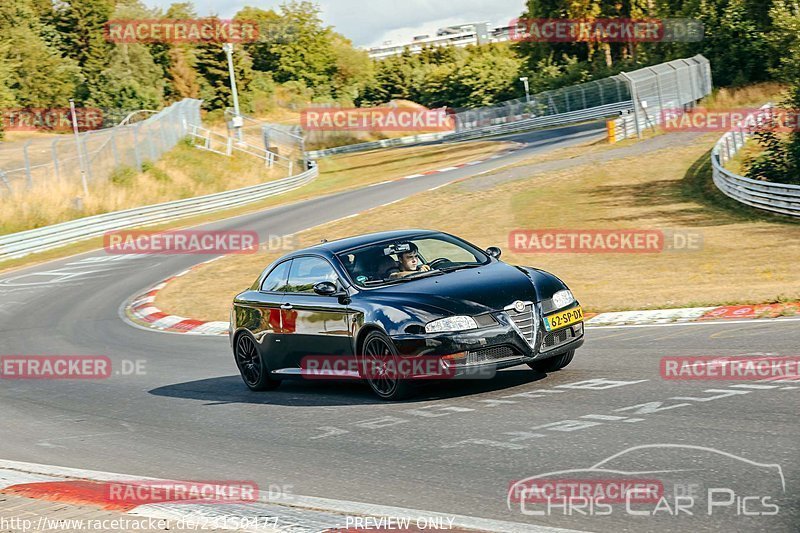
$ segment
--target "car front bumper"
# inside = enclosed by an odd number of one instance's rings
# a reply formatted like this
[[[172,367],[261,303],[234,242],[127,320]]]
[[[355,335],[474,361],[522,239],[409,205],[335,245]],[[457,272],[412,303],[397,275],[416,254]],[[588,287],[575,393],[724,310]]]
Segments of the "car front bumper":
[[[496,370],[557,356],[580,347],[584,341],[584,322],[580,322],[549,332],[539,327],[533,345],[524,339],[515,328],[507,324],[500,324],[490,327],[460,332],[413,335],[407,334],[391,336],[402,357],[410,358],[439,356],[450,362],[452,371],[457,375],[472,376],[483,376],[491,374]],[[459,358],[451,358],[455,354],[459,354]]]

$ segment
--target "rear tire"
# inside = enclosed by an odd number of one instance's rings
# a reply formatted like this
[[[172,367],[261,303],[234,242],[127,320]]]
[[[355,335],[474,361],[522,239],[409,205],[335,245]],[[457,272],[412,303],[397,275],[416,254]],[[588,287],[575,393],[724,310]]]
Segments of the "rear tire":
[[[556,371],[568,365],[572,360],[576,351],[573,349],[563,354],[538,361],[535,361],[527,363],[530,368],[537,371],[546,373]]]
[[[264,391],[276,389],[280,384],[280,380],[274,380],[269,377],[269,371],[264,362],[257,348],[255,340],[250,334],[246,332],[238,335],[234,349],[235,360],[243,380],[249,389],[253,391]]]
[[[369,370],[364,378],[376,396],[385,401],[397,401],[407,398],[411,393],[411,384],[406,380],[400,379],[396,374],[377,375],[375,369],[387,363],[391,369],[392,365],[396,372],[398,368],[399,355],[391,339],[382,332],[377,330],[368,333],[363,342],[360,357],[364,358],[364,368]]]

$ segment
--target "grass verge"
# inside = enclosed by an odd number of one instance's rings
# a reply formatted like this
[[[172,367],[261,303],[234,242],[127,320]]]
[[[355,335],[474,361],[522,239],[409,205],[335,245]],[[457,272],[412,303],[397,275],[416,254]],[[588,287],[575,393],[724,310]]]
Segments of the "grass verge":
[[[349,218],[300,233],[294,240],[300,245],[367,232],[403,228],[402,220],[424,220],[420,225],[453,233],[484,247],[499,245],[505,248],[503,259],[510,263],[530,265],[553,271],[568,283],[589,312],[797,300],[800,296],[797,268],[800,258],[800,225],[797,221],[755,212],[719,194],[711,184],[708,152],[718,136],[711,133],[683,143],[663,143],[667,135],[640,142],[643,151],[651,142],[661,149],[636,155],[622,148],[615,160],[605,148],[588,158],[578,158],[574,147],[531,160],[515,169],[519,174],[514,180],[498,180],[491,174],[461,182]],[[507,248],[511,230],[538,228],[591,229],[646,229],[681,230],[701,235],[703,247],[695,251],[636,254],[518,254]],[[160,292],[156,303],[163,311],[205,320],[226,320],[232,296],[250,284],[278,254],[229,257],[210,264],[176,280]],[[574,165],[553,170],[553,158],[575,158]],[[207,287],[204,291],[192,290],[198,286]]]
[[[182,228],[253,212],[318,196],[360,187],[385,180],[483,158],[508,149],[513,144],[498,142],[469,142],[454,144],[410,147],[372,151],[357,154],[328,157],[320,160],[320,176],[310,184],[292,191],[233,209],[200,215],[148,228],[155,230]],[[21,258],[0,262],[0,272],[11,270],[81,253],[102,247],[102,238],[96,238]],[[211,162],[221,158],[221,165],[232,160],[226,157],[192,148],[180,147],[181,157],[190,157],[193,161],[184,172],[204,172],[216,171]],[[249,172],[233,165],[232,171]],[[263,179],[264,174],[259,174],[259,169],[251,171]],[[257,167],[264,167],[253,158]],[[183,153],[185,148],[190,153]]]

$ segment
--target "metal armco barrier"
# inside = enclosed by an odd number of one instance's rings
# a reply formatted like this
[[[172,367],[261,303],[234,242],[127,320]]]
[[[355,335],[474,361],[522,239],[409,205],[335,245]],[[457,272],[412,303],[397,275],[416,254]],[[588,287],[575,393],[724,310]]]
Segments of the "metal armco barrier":
[[[441,132],[402,137],[372,142],[353,144],[329,149],[306,152],[307,157],[312,160],[332,155],[365,151],[382,148],[416,144],[441,140],[446,141],[458,141],[524,131],[532,129],[601,119],[632,108],[632,101],[626,101],[617,103],[555,115],[520,119],[503,123],[457,132]]]
[[[598,120],[614,115],[631,108],[632,101],[624,101],[586,109],[553,115],[524,119],[450,134],[444,139],[448,141],[458,141],[526,131],[526,130]]]
[[[161,223],[247,204],[267,197],[290,191],[308,183],[317,177],[318,170],[315,164],[310,169],[300,174],[279,180],[219,193],[87,217],[38,229],[25,231],[0,237],[0,261],[22,257],[29,254],[54,249],[72,243],[103,235],[105,232]]]
[[[410,136],[401,137],[390,139],[385,139],[377,141],[353,144],[326,149],[306,152],[306,157],[311,160],[315,160],[324,157],[332,155],[365,151],[382,148],[400,146],[440,140],[447,136],[448,132],[437,132]]]
[[[621,115],[616,124],[615,140],[641,135],[646,128],[653,128],[660,122],[663,112],[689,108],[696,102],[711,92],[712,84],[709,60],[701,55],[686,59],[680,59],[599,80],[532,95],[526,98],[505,102],[492,106],[465,110],[455,114],[456,131],[448,133],[432,133],[343,146],[306,153],[309,160],[336,154],[357,152],[393,146],[408,145],[440,140],[455,141],[474,139],[541,128],[609,118],[615,115]]]
[[[731,159],[744,145],[746,140],[751,134],[746,131],[731,131],[724,134],[717,142],[712,150],[711,156],[713,181],[717,188],[724,194],[744,204],[760,209],[791,216],[800,217],[800,185],[782,184],[755,180],[738,175],[724,168],[725,163]],[[770,112],[772,104],[767,104],[762,107],[765,118]]]

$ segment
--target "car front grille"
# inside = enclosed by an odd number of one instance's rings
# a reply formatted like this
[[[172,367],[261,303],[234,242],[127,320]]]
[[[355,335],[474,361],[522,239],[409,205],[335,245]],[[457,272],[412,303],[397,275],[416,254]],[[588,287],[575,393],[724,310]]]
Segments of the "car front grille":
[[[583,323],[579,323],[572,326],[568,327],[546,334],[542,343],[541,351],[545,351],[553,349],[577,338],[583,334]]]
[[[524,310],[521,313],[514,308],[513,304],[505,308],[506,313],[513,322],[516,327],[530,346],[534,346],[536,338],[537,323],[532,302],[525,302]]]
[[[479,364],[483,363],[496,362],[501,360],[514,358],[518,356],[511,347],[505,346],[501,346],[477,350],[468,352],[465,365]]]

